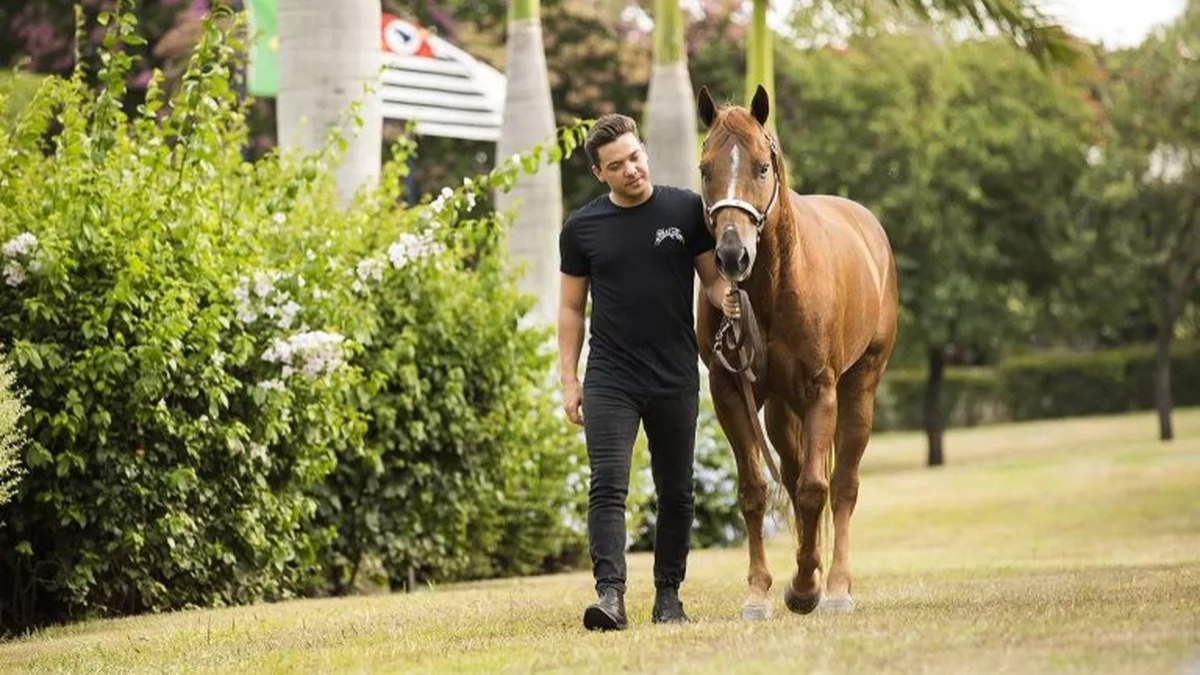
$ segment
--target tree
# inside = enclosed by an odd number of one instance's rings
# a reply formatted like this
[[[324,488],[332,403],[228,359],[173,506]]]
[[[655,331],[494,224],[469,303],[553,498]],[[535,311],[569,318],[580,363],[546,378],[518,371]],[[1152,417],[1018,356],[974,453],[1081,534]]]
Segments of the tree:
[[[379,27],[381,12],[379,0],[348,0],[339,4],[337,11],[330,11],[327,3],[317,0],[289,0],[281,3],[278,9],[279,61],[280,83],[277,104],[279,145],[314,152],[327,141],[330,130],[339,131],[346,145],[342,163],[337,172],[338,193],[343,203],[347,203],[358,189],[377,180],[381,163],[382,129],[381,100],[374,85],[380,68]]]
[[[644,135],[653,160],[655,182],[694,189],[698,188],[697,124],[695,98],[688,70],[684,39],[683,19],[678,0],[656,0],[655,15],[653,66],[646,102]]]
[[[497,148],[498,158],[506,158],[547,140],[554,132],[555,124],[545,58],[538,0],[510,0],[508,7],[507,52],[508,77],[501,135]],[[510,193],[497,195],[497,206],[502,211],[520,205],[510,233],[511,256],[527,265],[522,281],[521,289],[538,295],[537,315],[549,321],[555,316],[557,280],[557,238],[562,219],[561,172],[556,164],[533,175],[520,178]]]
[[[963,23],[978,30],[993,29],[1027,51],[1043,66],[1055,63],[1078,63],[1083,55],[1073,38],[1060,26],[1048,18],[1035,0],[852,0],[811,0],[797,4],[791,23],[803,33],[810,34],[814,26],[827,34],[845,38],[851,35],[876,36],[894,32],[909,32],[921,26],[943,26]]]
[[[1159,420],[1159,436],[1164,441],[1173,439],[1170,351],[1179,321],[1196,295],[1200,270],[1200,82],[1200,0],[1189,0],[1176,23],[1148,37],[1138,48],[1106,56],[1109,85],[1103,87],[1104,112],[1109,123],[1095,162],[1088,208],[1089,220],[1080,224],[1080,237],[1102,240],[1110,254],[1106,269],[1124,278],[1131,274],[1151,281],[1156,333],[1155,401]]]
[[[1052,245],[1064,235],[1074,188],[1084,170],[1088,109],[1076,90],[1062,87],[1015,48],[997,41],[961,43],[943,47],[920,35],[853,41],[846,50],[780,51],[779,100],[789,102],[776,108],[782,145],[789,149],[797,191],[843,194],[872,207],[889,232],[901,275],[902,331],[895,360],[924,360],[928,369],[925,411],[930,465],[943,463],[941,390],[946,364],[994,360],[1028,333],[1035,299],[1057,279]]]

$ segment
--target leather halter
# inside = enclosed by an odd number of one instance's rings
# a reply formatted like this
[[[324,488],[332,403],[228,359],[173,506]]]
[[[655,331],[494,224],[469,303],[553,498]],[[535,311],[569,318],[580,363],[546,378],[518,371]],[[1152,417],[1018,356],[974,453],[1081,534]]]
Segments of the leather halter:
[[[779,170],[779,157],[778,148],[774,136],[767,131],[766,136],[771,156],[771,164],[774,177],[774,188],[767,206],[761,212],[748,202],[744,200],[733,198],[722,199],[709,206],[702,192],[701,196],[705,211],[706,218],[711,222],[715,213],[723,208],[735,208],[746,213],[751,217],[757,232],[761,233],[767,219],[777,200],[781,185],[781,178]]]

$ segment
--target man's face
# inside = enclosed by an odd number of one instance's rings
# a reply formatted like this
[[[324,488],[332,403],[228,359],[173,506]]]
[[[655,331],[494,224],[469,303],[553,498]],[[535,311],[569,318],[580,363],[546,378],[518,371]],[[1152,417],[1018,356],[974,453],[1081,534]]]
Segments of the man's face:
[[[599,180],[606,183],[620,202],[639,203],[649,196],[652,189],[645,149],[634,134],[627,133],[598,149],[599,165],[592,167],[594,173]]]

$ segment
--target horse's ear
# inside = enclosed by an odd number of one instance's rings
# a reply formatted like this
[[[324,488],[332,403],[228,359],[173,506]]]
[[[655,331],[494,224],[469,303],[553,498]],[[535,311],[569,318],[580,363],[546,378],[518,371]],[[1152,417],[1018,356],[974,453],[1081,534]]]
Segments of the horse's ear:
[[[699,118],[706,128],[711,126],[716,117],[716,107],[713,101],[706,85],[700,88],[698,99],[698,108]]]
[[[751,104],[751,112],[753,116],[760,124],[765,126],[769,116],[770,107],[769,96],[763,85],[758,85]]]

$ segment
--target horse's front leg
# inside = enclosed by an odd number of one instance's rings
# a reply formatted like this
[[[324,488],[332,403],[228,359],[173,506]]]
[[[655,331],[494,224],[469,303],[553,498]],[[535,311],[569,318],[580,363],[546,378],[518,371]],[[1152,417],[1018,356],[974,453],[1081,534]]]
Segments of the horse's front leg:
[[[763,521],[767,505],[767,485],[760,468],[761,452],[757,445],[748,410],[735,376],[720,368],[714,368],[710,373],[710,389],[718,419],[733,449],[737,466],[739,483],[738,502],[747,528],[750,560],[748,574],[749,593],[742,610],[743,618],[749,620],[766,619],[770,613],[768,595],[772,582],[766,558],[763,529]]]
[[[836,424],[837,404],[836,382],[831,372],[826,370],[810,383],[805,400],[802,428],[802,472],[794,493],[794,505],[800,537],[800,544],[796,554],[797,572],[785,594],[785,603],[791,611],[803,614],[813,611],[820,602],[822,583],[820,561],[820,541],[819,534],[821,514],[826,502],[829,490],[828,468]]]

